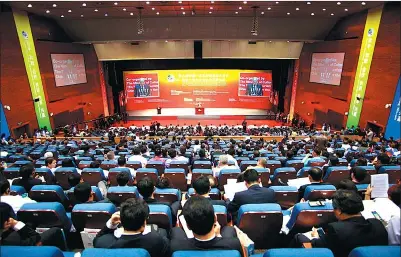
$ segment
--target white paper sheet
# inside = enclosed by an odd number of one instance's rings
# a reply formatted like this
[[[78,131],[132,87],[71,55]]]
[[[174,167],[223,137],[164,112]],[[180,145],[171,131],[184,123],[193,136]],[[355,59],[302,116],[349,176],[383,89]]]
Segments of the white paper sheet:
[[[375,218],[371,212],[376,211],[383,220],[387,222],[394,216],[399,216],[400,214],[400,208],[389,199],[387,198],[378,198],[374,200],[365,200],[363,201],[364,207],[364,211],[362,212],[362,216],[366,219],[371,218]]]
[[[237,182],[237,180],[235,179],[227,179],[227,184],[236,184]]]
[[[311,184],[311,183],[308,177],[304,177],[306,178],[289,179],[287,184],[290,186],[296,187],[298,189],[302,186],[304,185]]]
[[[244,182],[239,182],[241,183],[230,184],[224,185],[224,192],[225,197],[231,200],[234,198],[235,193],[240,192],[247,190],[247,188]]]
[[[384,198],[388,198],[387,192],[389,187],[388,176],[388,174],[378,174],[374,175],[371,175],[371,185],[373,188],[371,193],[371,197],[374,198],[382,197]]]

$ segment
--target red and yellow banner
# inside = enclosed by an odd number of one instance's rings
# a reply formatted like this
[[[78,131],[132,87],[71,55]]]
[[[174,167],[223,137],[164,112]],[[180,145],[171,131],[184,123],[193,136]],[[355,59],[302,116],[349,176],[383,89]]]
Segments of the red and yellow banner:
[[[294,116],[295,105],[296,97],[296,93],[298,81],[299,73],[299,60],[298,58],[295,62],[294,69],[293,81],[292,85],[292,89],[290,107],[289,116],[290,120],[292,120]]]
[[[104,75],[103,66],[101,62],[98,62],[99,73],[100,77],[100,81],[102,97],[104,113],[105,116],[109,116],[109,114],[107,98],[106,84],[105,82]]]

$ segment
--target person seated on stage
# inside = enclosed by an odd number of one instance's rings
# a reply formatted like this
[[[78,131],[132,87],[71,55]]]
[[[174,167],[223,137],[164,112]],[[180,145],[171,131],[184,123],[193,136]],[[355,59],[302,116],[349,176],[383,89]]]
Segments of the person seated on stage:
[[[128,183],[130,179],[129,176],[128,172],[122,171],[117,174],[116,179],[118,186],[127,186]]]
[[[365,179],[368,175],[368,171],[360,167],[356,166],[354,167],[352,167],[350,171],[350,177],[352,181],[356,184],[361,184]]]
[[[95,194],[92,190],[91,185],[87,182],[84,182],[80,183],[74,187],[74,196],[77,203],[87,203],[85,204],[92,203],[109,203],[111,202],[107,199],[104,199],[100,201],[97,201],[97,202],[94,200]]]
[[[25,246],[53,246],[57,247],[61,250],[65,251],[66,249],[64,237],[62,230],[59,228],[53,227],[40,234],[28,225],[20,221],[16,220],[16,218],[12,208],[9,204],[0,201],[0,245]]]
[[[244,172],[244,178],[245,184],[248,189],[245,191],[235,193],[234,197],[231,202],[227,199],[228,203],[227,208],[228,212],[232,214],[233,219],[235,224],[237,216],[237,213],[240,207],[245,204],[271,203],[275,203],[274,192],[272,189],[263,187],[260,186],[260,179],[257,171],[253,169],[249,169]]]
[[[354,248],[362,246],[384,245],[388,245],[388,234],[383,224],[377,219],[366,219],[360,214],[364,209],[362,199],[357,192],[349,190],[338,190],[333,197],[333,203],[334,213],[338,221],[331,223],[329,223],[324,235],[319,235],[316,229],[314,229],[310,232],[312,239],[311,240],[303,234],[296,234],[290,245],[290,248],[306,246],[312,246],[312,248],[328,248],[333,252],[335,257],[347,257]]]
[[[148,177],[145,177],[138,181],[137,185],[138,191],[143,198],[144,201],[148,204],[162,204],[167,205],[170,207],[172,215],[174,225],[176,222],[177,214],[180,206],[180,202],[178,201],[174,202],[170,204],[167,202],[161,202],[157,201],[154,197],[154,192],[156,188],[152,179]]]
[[[209,195],[209,193],[211,189],[210,182],[208,177],[203,175],[199,177],[193,182],[193,187],[196,194],[204,197],[211,201],[212,205],[221,205],[226,206],[226,202],[222,200],[212,200]]]
[[[10,195],[10,184],[7,179],[5,180],[0,180],[0,202],[3,202],[9,204],[13,209],[16,214],[20,208],[26,203],[35,203],[37,202],[33,200],[28,197],[23,197],[19,195]]]
[[[130,198],[121,204],[120,211],[113,214],[111,218],[107,221],[106,225],[96,236],[93,242],[95,248],[110,248],[114,249],[119,248],[142,248],[148,251],[151,257],[170,257],[170,244],[168,240],[164,235],[168,234],[161,229],[155,230],[153,226],[150,226],[150,232],[146,231],[150,211],[148,205],[142,199]],[[117,236],[115,231],[120,225],[122,230],[121,235]]]
[[[190,250],[236,250],[242,254],[242,247],[240,241],[236,236],[236,232],[233,227],[227,226],[221,228],[216,219],[212,203],[204,197],[195,195],[189,198],[185,205],[184,204],[182,215],[184,216],[188,229],[192,231],[193,235],[193,238],[188,238],[184,230],[179,227],[174,227],[171,232],[171,252]]]
[[[122,156],[120,157],[119,157],[117,161],[118,163],[118,168],[127,168],[129,169],[132,176],[134,178],[136,177],[136,173],[135,169],[127,167],[126,166],[126,158]]]
[[[31,162],[20,167],[19,172],[19,176],[20,174],[21,178],[14,179],[12,182],[12,185],[23,186],[25,190],[28,194],[29,192],[33,186],[43,184],[41,179],[38,179],[35,174],[35,168],[33,164]]]
[[[132,152],[132,156],[130,157],[129,157],[128,161],[137,161],[141,162],[142,166],[142,168],[145,168],[147,163],[147,159],[141,155],[141,151],[139,147],[134,147]]]

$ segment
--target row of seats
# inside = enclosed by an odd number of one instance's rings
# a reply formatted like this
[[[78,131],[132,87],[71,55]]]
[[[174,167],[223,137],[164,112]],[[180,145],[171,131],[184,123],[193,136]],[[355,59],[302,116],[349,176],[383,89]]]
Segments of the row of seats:
[[[75,253],[71,252],[61,252],[57,247],[44,246],[40,247],[22,246],[2,246],[0,249],[0,255],[3,257],[26,256],[35,257],[73,257]],[[333,257],[333,253],[328,249],[324,248],[307,249],[295,249],[288,248],[284,249],[272,249],[265,252],[266,253],[252,255],[249,257],[291,257],[295,256],[300,257],[308,257],[312,256],[321,257]],[[88,248],[83,251],[81,255],[83,257],[117,257],[121,256],[128,257],[150,257],[149,253],[143,249],[106,249]],[[399,256],[400,252],[400,246],[368,246],[355,248],[347,257],[370,257],[374,256],[389,257]],[[238,251],[232,250],[212,250],[210,251],[178,251],[173,253],[172,257],[207,257],[211,256],[218,257],[241,257],[241,255]]]

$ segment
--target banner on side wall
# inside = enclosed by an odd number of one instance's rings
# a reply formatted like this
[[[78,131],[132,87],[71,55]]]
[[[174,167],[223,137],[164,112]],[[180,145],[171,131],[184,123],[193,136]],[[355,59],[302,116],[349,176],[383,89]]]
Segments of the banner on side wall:
[[[374,52],[376,40],[378,34],[380,22],[382,14],[383,6],[381,6],[369,10],[366,21],[364,31],[359,57],[353,89],[347,122],[347,127],[355,126],[356,127],[358,126],[362,109],[368,79],[371,65],[371,63]]]
[[[401,86],[401,75],[400,77],[397,86],[396,90],[392,104],[391,109],[386,128],[385,133],[385,138],[393,137],[395,141],[396,140],[400,139],[401,113],[400,114]]]
[[[38,63],[34,42],[30,24],[29,19],[26,12],[17,11],[13,10],[13,14],[21,49],[29,82],[34,106],[38,122],[39,127],[42,128],[47,127],[48,130],[51,131],[51,125],[48,112],[45,95],[44,93],[41,75]]]
[[[104,77],[104,73],[103,66],[102,62],[98,62],[98,65],[100,77],[100,81],[102,97],[103,102],[104,116],[109,116],[108,104],[107,99],[106,85]]]
[[[293,79],[292,88],[291,98],[289,116],[291,122],[292,118],[293,120],[295,107],[296,93],[297,88],[299,73],[299,60],[298,58],[295,62]]]

